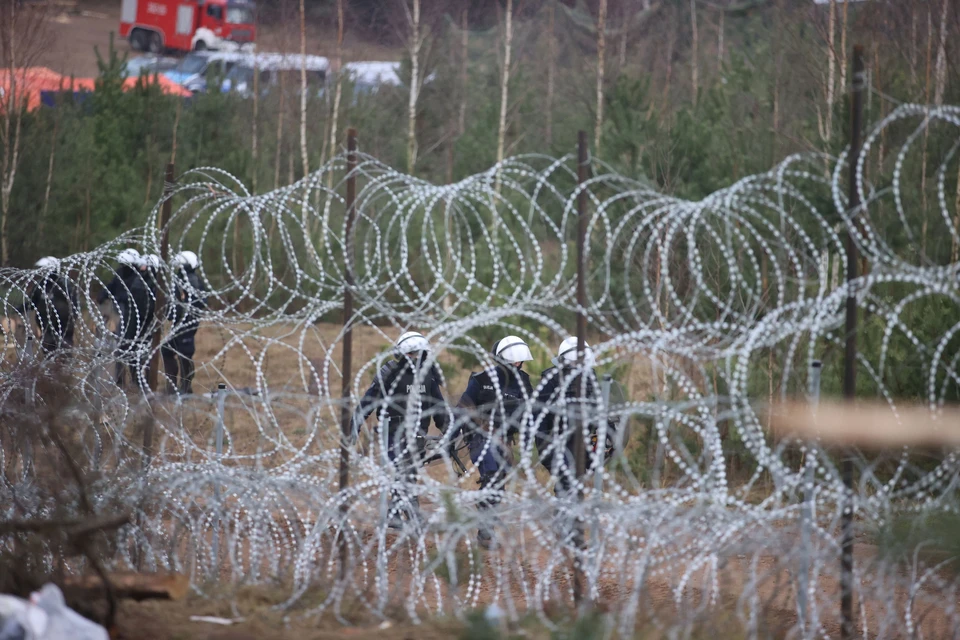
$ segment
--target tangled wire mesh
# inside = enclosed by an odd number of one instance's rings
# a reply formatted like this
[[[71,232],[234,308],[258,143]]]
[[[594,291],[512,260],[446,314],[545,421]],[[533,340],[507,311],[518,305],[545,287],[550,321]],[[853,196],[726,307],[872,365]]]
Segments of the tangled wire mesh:
[[[594,160],[589,181],[578,186],[575,157],[520,156],[455,184],[434,186],[359,154],[353,252],[346,249],[345,154],[295,184],[258,196],[215,167],[190,171],[169,188],[172,215],[161,232],[159,203],[145,227],[85,254],[68,256],[53,269],[73,304],[70,348],[61,342],[68,328],[31,308],[31,294],[51,268],[0,271],[5,349],[0,394],[5,421],[52,401],[36,391],[40,380],[67,379],[60,408],[82,444],[77,455],[96,507],[121,504],[137,516],[121,533],[105,565],[185,571],[198,591],[274,580],[289,590],[283,609],[341,616],[349,604],[386,618],[401,608],[414,620],[498,602],[513,620],[530,613],[553,625],[552,606],[573,601],[574,563],[583,572],[586,595],[608,608],[612,627],[625,636],[646,622],[681,631],[722,604],[754,635],[773,628],[804,637],[836,634],[841,513],[847,496],[839,471],[840,454],[809,442],[771,438],[764,406],[809,393],[813,362],[823,361],[824,394],[841,364],[846,297],[852,292],[864,320],[858,363],[861,394],[880,396],[895,413],[905,377],[914,381],[934,414],[957,395],[960,323],[931,324],[930,308],[955,319],[960,305],[956,187],[960,108],[902,106],[871,131],[855,171],[862,207],[847,213],[846,158],[814,154],[791,156],[767,173],[748,177],[696,203],[667,196]],[[122,250],[133,245],[146,254],[161,254],[166,233],[171,254],[196,251],[208,305],[194,312],[211,347],[197,363],[196,393],[148,391],[148,373],[190,314],[118,314],[116,301],[101,294]],[[861,631],[875,637],[955,637],[959,628],[957,583],[940,565],[918,555],[899,563],[866,544],[858,546],[855,580]],[[957,512],[957,453],[904,450],[882,455],[855,454],[859,479],[851,498],[861,539],[901,514]],[[353,328],[361,365],[349,381],[354,408],[379,369],[398,357],[388,346],[405,330],[421,331],[432,347],[414,366],[415,384],[385,389],[341,438],[343,325]],[[493,383],[493,420],[457,403],[469,368],[498,381],[492,343],[516,335],[530,345],[532,381],[509,411],[505,391]],[[31,448],[7,438],[0,449],[2,518],[49,514],[57,497],[34,490],[43,469]],[[579,191],[588,193],[586,315],[592,342],[588,366],[560,362],[537,380],[573,327],[577,311],[575,237]],[[165,262],[152,272],[151,295],[168,310],[182,304],[183,272]],[[463,445],[480,423],[491,423],[474,461],[496,452],[499,478],[483,484]],[[848,284],[843,259],[846,233],[852,235],[868,271]],[[567,444],[578,428],[591,446],[584,476],[576,475]],[[355,313],[341,326],[347,263],[354,265]],[[424,388],[432,375],[440,379],[447,403],[427,404]],[[339,489],[340,441],[344,441],[351,483]],[[494,544],[481,548],[477,530],[491,533]],[[446,433],[420,431],[431,417]],[[145,428],[155,433],[149,451],[141,444]],[[574,400],[589,386],[593,404]]]

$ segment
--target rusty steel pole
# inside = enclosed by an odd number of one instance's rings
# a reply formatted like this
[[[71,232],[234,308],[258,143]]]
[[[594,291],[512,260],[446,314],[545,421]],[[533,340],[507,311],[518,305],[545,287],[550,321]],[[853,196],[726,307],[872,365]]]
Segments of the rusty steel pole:
[[[843,393],[846,402],[853,403],[856,392],[856,358],[857,306],[854,282],[858,275],[858,253],[854,238],[855,216],[859,215],[860,200],[857,185],[857,168],[861,153],[861,137],[863,102],[864,68],[862,45],[855,45],[853,52],[853,80],[851,110],[851,140],[849,156],[849,184],[848,203],[850,218],[847,224],[846,249],[848,287],[846,305]],[[853,471],[852,451],[844,451],[841,472],[845,493],[841,518],[842,537],[841,554],[841,637],[846,640],[854,637],[853,592]]]
[[[342,396],[339,489],[342,495],[349,483],[349,456],[348,443],[351,438],[352,404],[351,399],[352,351],[353,340],[351,323],[353,314],[353,289],[355,285],[354,262],[354,244],[353,231],[356,214],[356,195],[357,135],[354,127],[347,130],[347,150],[346,213],[344,251],[344,272],[345,276],[344,299],[344,332],[342,358]],[[347,540],[341,532],[339,543],[340,579],[346,578],[348,555]],[[341,517],[346,517],[347,506],[341,494]]]
[[[585,184],[588,179],[588,152],[586,132],[581,130],[578,134],[578,183],[579,191],[577,201],[578,218],[577,237],[577,352],[580,371],[578,388],[579,408],[581,415],[574,433],[574,454],[578,487],[577,500],[582,503],[583,499],[582,485],[586,470],[586,456],[583,429],[585,422],[585,406],[584,402],[586,375],[585,339],[586,329],[586,249],[587,211],[587,194]],[[574,596],[577,607],[582,605],[584,598],[584,573],[580,561],[574,558]],[[575,543],[581,554],[585,549],[583,521],[579,517],[576,522]]]

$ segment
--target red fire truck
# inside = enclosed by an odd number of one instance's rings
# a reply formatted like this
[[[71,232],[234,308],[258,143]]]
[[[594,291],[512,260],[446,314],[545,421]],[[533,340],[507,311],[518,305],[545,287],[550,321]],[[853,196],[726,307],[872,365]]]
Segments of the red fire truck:
[[[186,51],[212,49],[235,49],[243,44],[252,43],[255,37],[254,3],[249,0],[122,0],[121,12],[120,35],[127,38],[133,50],[157,53],[167,50]]]

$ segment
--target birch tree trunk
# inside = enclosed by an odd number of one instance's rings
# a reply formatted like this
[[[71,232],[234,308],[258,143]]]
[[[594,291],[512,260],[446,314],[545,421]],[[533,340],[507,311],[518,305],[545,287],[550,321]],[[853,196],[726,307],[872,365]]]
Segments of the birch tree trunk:
[[[847,81],[847,46],[848,24],[848,13],[849,1],[845,0],[843,4],[842,22],[841,29],[841,39],[840,50],[835,53],[840,66],[839,87],[841,94],[845,94],[848,90]]]
[[[692,36],[692,49],[691,53],[692,63],[692,92],[694,105],[696,104],[698,91],[699,79],[699,45],[696,4],[696,0],[690,0]]]
[[[676,44],[676,29],[667,27],[667,42],[666,71],[662,109],[667,109],[672,84],[673,66],[673,57]],[[679,17],[677,21],[679,24]]]
[[[928,203],[927,199],[926,182],[927,155],[929,127],[925,127],[923,147],[921,158],[921,200],[922,214],[921,243],[921,253],[925,253],[926,247],[926,238],[928,226],[927,217],[927,209]],[[924,104],[930,104],[932,60],[933,25],[932,15],[928,9],[928,36],[927,41]]]
[[[596,89],[596,109],[594,154],[599,155],[601,146],[601,138],[603,122],[604,91],[606,35],[606,24],[608,0],[600,0],[597,27],[597,66]]]
[[[946,82],[946,52],[948,5],[948,0],[944,0],[942,8],[939,37],[935,70],[935,83],[934,104],[939,106],[943,104],[944,93]]]
[[[555,18],[555,2],[550,2],[548,6],[548,57],[545,124],[545,137],[548,148],[552,146],[553,138],[553,106],[555,87],[556,59]]]
[[[37,230],[37,236],[42,239],[44,236],[45,225],[50,197],[54,170],[60,120],[60,110],[56,108],[48,166],[48,170],[43,203]]]
[[[8,226],[12,194],[20,163],[22,121],[27,93],[19,84],[28,82],[26,75],[22,70],[34,66],[45,51],[50,47],[51,37],[48,27],[49,7],[37,4],[22,10],[19,2],[8,0],[0,3],[0,60],[5,61],[9,79],[5,92],[0,92],[0,172],[0,265],[5,266],[10,263]],[[21,69],[19,77],[16,72]]]
[[[286,74],[280,74],[280,91],[276,135],[275,161],[273,187],[275,189],[279,188],[281,156],[283,145],[284,122],[285,116],[285,95],[286,91],[285,82],[285,78]]]
[[[462,136],[465,132],[466,113],[467,109],[468,89],[469,80],[468,75],[469,51],[468,10],[466,6],[461,10],[461,35],[460,100],[458,112],[457,135]]]
[[[338,31],[336,52],[335,59],[336,84],[331,115],[330,138],[332,151],[336,154],[338,135],[339,112],[342,98],[343,76],[342,70],[343,62],[343,56],[342,52],[344,33],[344,19],[343,0],[337,0]],[[333,172],[328,173],[328,187],[332,188],[333,180]]]
[[[503,161],[504,155],[507,121],[508,99],[512,45],[512,16],[513,0],[507,0],[506,7],[506,13],[504,25],[503,52],[500,89],[500,105],[497,144],[497,154],[496,158],[498,164]],[[496,181],[496,192],[500,193],[500,170],[498,169]]]
[[[413,10],[411,15],[404,0],[404,8],[407,12],[407,16],[411,32],[409,45],[411,61],[411,76],[408,107],[408,122],[407,169],[409,174],[413,175],[417,159],[418,148],[416,134],[417,109],[420,80],[419,58],[422,41],[420,32],[421,0],[413,0]]]
[[[951,262],[956,263],[960,258],[960,165],[958,165],[956,194],[955,199],[955,212],[953,228],[953,232],[951,254]]]
[[[300,101],[300,147],[303,175],[306,176],[309,172],[309,159],[307,141],[307,93],[306,52],[305,15],[305,0],[300,0],[299,4],[300,16],[300,35],[301,71],[300,78],[301,82]],[[306,216],[305,210],[303,215]]]
[[[15,180],[19,160],[20,138],[22,115],[21,101],[16,74],[18,47],[16,29],[15,2],[8,2],[9,18],[7,22],[7,36],[4,49],[8,62],[8,73],[9,77],[8,94],[3,101],[3,156],[0,177],[0,265],[7,266],[9,256],[7,227],[11,195]]]
[[[918,78],[917,73],[918,56],[917,33],[916,3],[911,3],[911,56],[910,61],[911,77],[912,83],[916,84]]]
[[[725,21],[725,13],[727,12],[721,10],[720,14],[718,30],[718,62],[720,67],[722,67],[724,56],[724,43]]]
[[[821,131],[821,137],[824,142],[828,142],[832,136],[834,91],[835,89],[836,55],[834,47],[835,43],[836,0],[830,0],[829,7],[828,30],[828,38],[827,57],[828,69],[825,94],[826,102],[825,125]]]
[[[619,44],[618,63],[618,69],[621,73],[626,65],[627,55],[627,42],[630,29],[624,28],[622,32]],[[622,20],[625,25],[627,21],[627,11],[625,7],[622,16]]]
[[[253,107],[252,130],[252,142],[251,151],[252,165],[251,186],[254,194],[257,194],[258,184],[258,157],[259,153],[258,142],[259,99],[260,88],[259,85],[259,71],[257,57],[254,58],[253,79]]]

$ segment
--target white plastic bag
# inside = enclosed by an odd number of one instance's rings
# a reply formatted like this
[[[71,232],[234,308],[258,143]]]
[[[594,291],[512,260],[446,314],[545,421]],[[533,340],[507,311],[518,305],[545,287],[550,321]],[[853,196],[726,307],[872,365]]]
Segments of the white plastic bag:
[[[56,585],[47,584],[38,592],[33,593],[29,602],[12,596],[0,595],[0,640],[110,640],[103,627],[88,620],[67,607],[62,592]]]

